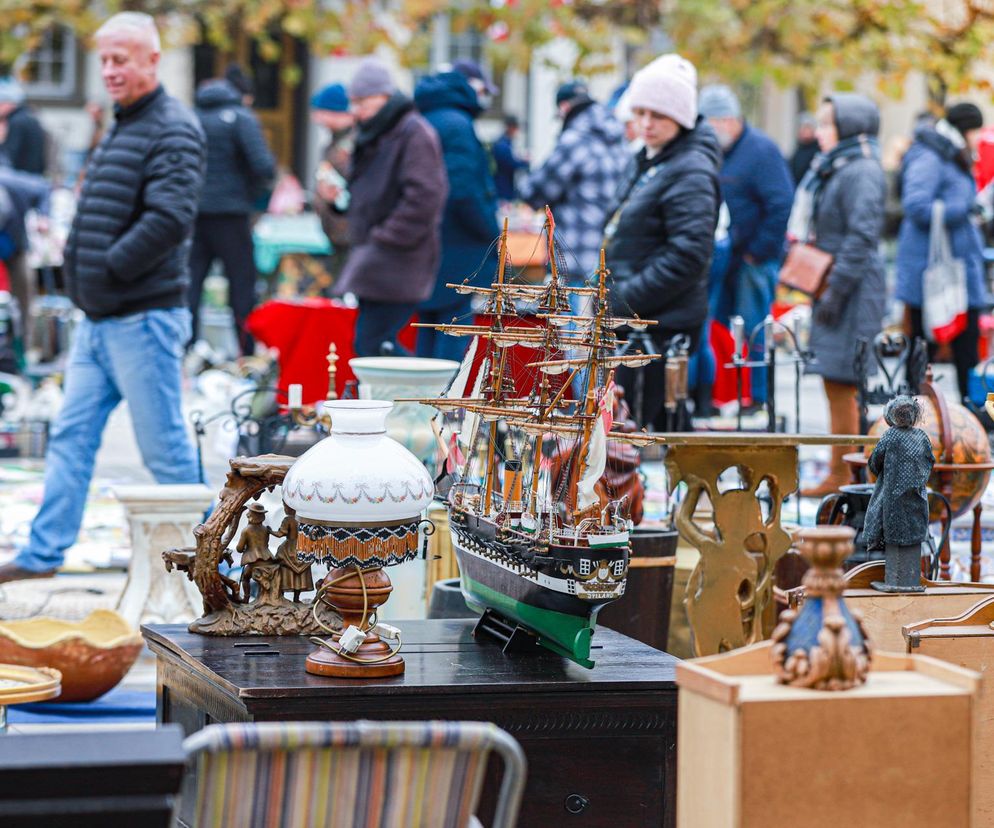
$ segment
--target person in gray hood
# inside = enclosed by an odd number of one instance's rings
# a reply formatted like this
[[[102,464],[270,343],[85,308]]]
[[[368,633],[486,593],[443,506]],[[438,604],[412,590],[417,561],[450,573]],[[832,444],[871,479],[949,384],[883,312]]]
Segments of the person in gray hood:
[[[883,265],[878,248],[883,227],[886,189],[878,145],[879,111],[872,101],[859,94],[836,94],[825,99],[818,111],[816,133],[821,151],[798,188],[787,234],[794,241],[807,242],[832,255],[833,261],[824,293],[814,302],[810,346],[816,361],[807,369],[822,376],[828,400],[832,434],[854,434],[859,426],[856,387],[855,357],[858,339],[871,339],[880,331],[886,302],[886,289]],[[801,491],[802,496],[822,497],[849,481],[843,457],[852,447],[834,446],[830,473],[820,485]]]

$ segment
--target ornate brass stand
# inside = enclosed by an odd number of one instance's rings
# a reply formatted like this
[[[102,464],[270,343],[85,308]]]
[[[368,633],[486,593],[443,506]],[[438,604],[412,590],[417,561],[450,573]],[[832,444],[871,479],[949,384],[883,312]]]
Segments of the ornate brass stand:
[[[778,560],[790,547],[791,539],[781,526],[781,510],[784,499],[798,487],[798,449],[799,445],[872,444],[877,438],[848,435],[825,436],[745,433],[665,434],[666,462],[671,489],[681,482],[687,483],[688,493],[675,517],[679,535],[699,550],[702,556],[690,578],[684,598],[697,656],[709,655],[751,644],[769,637],[775,623],[773,599],[773,571]],[[693,518],[703,494],[713,505],[714,528],[701,528]],[[718,480],[728,469],[736,471],[740,484],[731,488]],[[768,490],[769,508],[766,514],[760,495],[764,481]]]

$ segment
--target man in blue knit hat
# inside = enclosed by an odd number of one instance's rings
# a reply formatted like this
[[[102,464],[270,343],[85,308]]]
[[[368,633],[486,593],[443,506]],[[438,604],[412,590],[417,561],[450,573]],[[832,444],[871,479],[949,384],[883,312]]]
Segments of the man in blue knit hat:
[[[329,264],[330,274],[337,277],[348,256],[348,226],[345,214],[347,193],[345,185],[350,173],[354,137],[353,133],[354,121],[345,87],[337,82],[321,88],[311,99],[311,121],[329,132],[330,140],[323,152],[323,159],[317,170],[313,206],[321,221],[323,230],[328,237],[333,249]],[[333,207],[337,200],[339,206],[337,210]]]

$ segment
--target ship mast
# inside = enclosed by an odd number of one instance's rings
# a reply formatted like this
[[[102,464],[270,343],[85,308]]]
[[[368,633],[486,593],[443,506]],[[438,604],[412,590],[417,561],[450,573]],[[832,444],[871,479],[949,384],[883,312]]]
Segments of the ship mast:
[[[551,275],[550,290],[549,294],[552,313],[558,312],[558,274],[554,246],[554,230],[555,226],[551,211],[547,205],[545,229],[547,235],[548,253]],[[538,491],[540,479],[542,440],[541,435],[535,434],[532,461],[532,470],[530,508],[532,514],[538,516]],[[537,419],[540,423],[545,418],[543,412],[547,397],[548,389],[548,376],[543,372],[539,371],[540,381]],[[547,323],[545,338],[546,357],[548,354],[549,338],[553,327]]]
[[[503,292],[507,253],[508,220],[505,216],[499,246],[499,261],[494,303],[495,322],[498,329],[503,329],[504,296]],[[497,420],[492,420],[489,426],[486,466],[484,474],[485,488],[483,506],[486,514],[491,511],[493,491],[493,470],[497,437]],[[491,371],[493,400],[499,404],[503,389],[503,380],[506,361],[507,348],[500,348],[500,359],[492,362]]]
[[[569,503],[574,516],[577,516],[578,488],[584,469],[588,464],[587,454],[589,450],[593,423],[593,415],[597,407],[596,390],[598,380],[597,373],[601,332],[607,304],[606,299],[606,273],[605,252],[603,247],[600,252],[600,259],[598,273],[599,281],[597,293],[597,307],[591,331],[591,348],[587,363],[586,389],[583,412],[586,416],[582,420],[582,434],[577,461],[570,476],[568,492]]]

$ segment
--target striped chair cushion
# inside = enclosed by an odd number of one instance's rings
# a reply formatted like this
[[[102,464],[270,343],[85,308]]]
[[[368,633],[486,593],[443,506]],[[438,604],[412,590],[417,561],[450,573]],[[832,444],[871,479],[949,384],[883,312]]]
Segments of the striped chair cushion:
[[[197,754],[197,794],[195,826],[262,828],[469,828],[479,798],[487,758],[499,729],[489,724],[451,722],[385,723],[360,721],[345,723],[269,723],[210,726],[186,740],[187,751]]]

